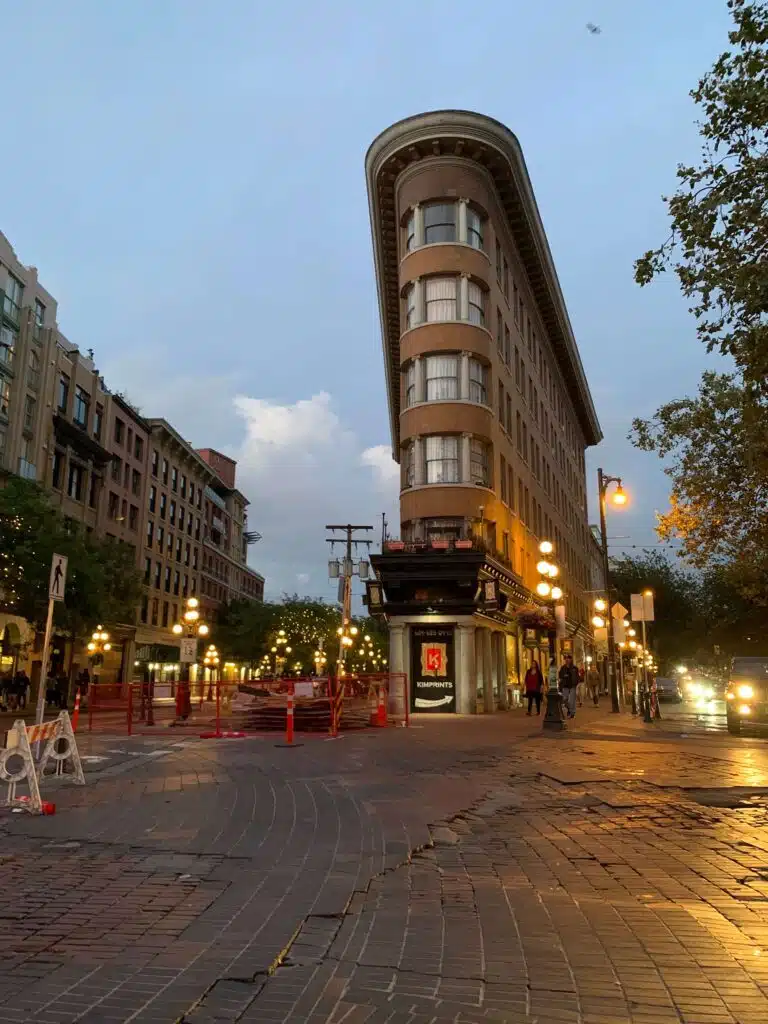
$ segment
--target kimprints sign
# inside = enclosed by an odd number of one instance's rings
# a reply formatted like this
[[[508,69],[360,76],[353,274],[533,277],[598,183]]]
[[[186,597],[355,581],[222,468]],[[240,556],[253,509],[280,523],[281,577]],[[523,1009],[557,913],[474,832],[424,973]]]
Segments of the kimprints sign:
[[[423,627],[413,626],[411,630],[412,666],[412,710],[416,712],[455,712],[456,708],[454,649],[454,626]]]

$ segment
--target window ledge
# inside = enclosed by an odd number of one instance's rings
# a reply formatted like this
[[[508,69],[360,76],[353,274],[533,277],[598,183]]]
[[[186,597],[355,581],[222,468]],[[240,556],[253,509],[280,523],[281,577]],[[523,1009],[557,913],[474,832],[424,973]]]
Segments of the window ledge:
[[[487,325],[475,323],[469,320],[457,319],[447,320],[424,321],[407,328],[400,334],[400,341],[408,334],[418,330],[423,327],[427,327],[450,324],[473,328],[481,331],[487,335],[493,343],[494,339]]]
[[[492,414],[494,409],[487,403],[483,403],[475,402],[470,399],[455,398],[457,399],[449,399],[427,400],[418,402],[405,406],[400,416],[413,409],[424,407],[431,407],[437,405],[456,405],[454,404],[466,405],[482,409]]]
[[[410,493],[416,491],[432,489],[440,487],[443,488],[460,488],[479,489],[486,490],[493,493],[492,487],[487,484],[474,483],[469,481],[467,482],[439,483],[412,485],[401,488],[400,494]]]
[[[406,251],[405,255],[400,260],[401,265],[412,254],[429,249],[434,249],[442,247],[458,247],[482,254],[490,266],[490,256],[485,250],[473,246],[466,242],[456,240],[448,242],[425,243],[419,246],[416,246]]]

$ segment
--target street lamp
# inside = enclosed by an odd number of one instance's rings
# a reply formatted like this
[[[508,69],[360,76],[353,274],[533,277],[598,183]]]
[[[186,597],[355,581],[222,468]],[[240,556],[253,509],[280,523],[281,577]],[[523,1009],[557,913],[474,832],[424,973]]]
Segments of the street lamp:
[[[196,597],[191,597],[186,600],[182,621],[173,625],[172,630],[175,636],[183,637],[189,641],[207,636],[209,632],[209,626],[200,620],[199,601]],[[177,694],[177,717],[184,719],[188,717],[191,709],[190,686],[190,662],[181,657],[179,688]],[[185,653],[182,647],[182,655]]]
[[[617,484],[611,496],[612,503],[619,508],[627,504],[627,496],[623,489],[621,477],[605,476],[601,467],[598,472],[600,524],[603,569],[606,591],[606,610],[608,607],[610,591],[609,578],[609,567],[606,516],[607,495],[610,484]],[[608,651],[607,668],[611,697],[612,712],[616,713],[620,712],[619,690],[615,667],[615,648],[612,616],[609,610],[607,617],[607,631]]]
[[[536,567],[541,578],[536,587],[536,593],[544,602],[551,603],[553,615],[555,603],[563,598],[563,590],[553,582],[559,575],[559,568],[553,559],[554,545],[550,540],[543,540],[539,545],[539,552],[543,556]],[[548,669],[547,706],[542,728],[562,730],[565,728],[562,712],[562,702],[555,678],[553,686],[549,676],[549,666]],[[556,664],[556,630],[548,629],[548,643],[550,664]]]
[[[220,662],[219,653],[215,645],[211,644],[206,650],[203,660],[204,667],[208,669],[209,677],[209,683],[207,697],[208,702],[213,700],[213,684],[215,672]]]
[[[102,626],[98,625],[92,636],[91,640],[87,645],[87,649],[92,663],[94,678],[94,685],[98,684],[98,678],[97,669],[103,662],[103,654],[111,650],[110,635],[108,632],[104,631]]]

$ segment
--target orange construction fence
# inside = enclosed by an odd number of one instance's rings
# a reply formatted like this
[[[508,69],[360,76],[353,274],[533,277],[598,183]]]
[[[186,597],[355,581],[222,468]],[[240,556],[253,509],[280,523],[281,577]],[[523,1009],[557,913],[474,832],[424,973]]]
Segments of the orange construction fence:
[[[253,680],[244,682],[206,681],[176,683],[172,693],[151,683],[91,687],[88,696],[88,730],[115,734],[152,733],[170,728],[193,732],[206,737],[242,736],[263,733],[305,733],[334,736],[345,730],[409,724],[407,678],[404,673],[379,673],[341,677]]]

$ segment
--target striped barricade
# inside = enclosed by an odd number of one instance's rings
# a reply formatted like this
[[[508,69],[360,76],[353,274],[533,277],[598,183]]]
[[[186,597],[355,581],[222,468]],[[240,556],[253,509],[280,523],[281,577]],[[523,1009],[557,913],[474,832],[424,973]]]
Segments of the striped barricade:
[[[62,711],[56,719],[28,727],[22,719],[17,720],[7,734],[6,747],[0,751],[0,782],[6,782],[8,789],[3,806],[23,808],[34,814],[44,814],[43,802],[40,793],[40,786],[44,780],[47,769],[52,763],[56,777],[64,774],[66,762],[70,761],[72,782],[84,786],[85,779],[68,711]],[[16,790],[20,783],[25,783],[28,789],[28,795],[17,796]],[[36,764],[32,744],[41,744],[42,752]],[[18,768],[12,763],[14,759],[21,762]]]

